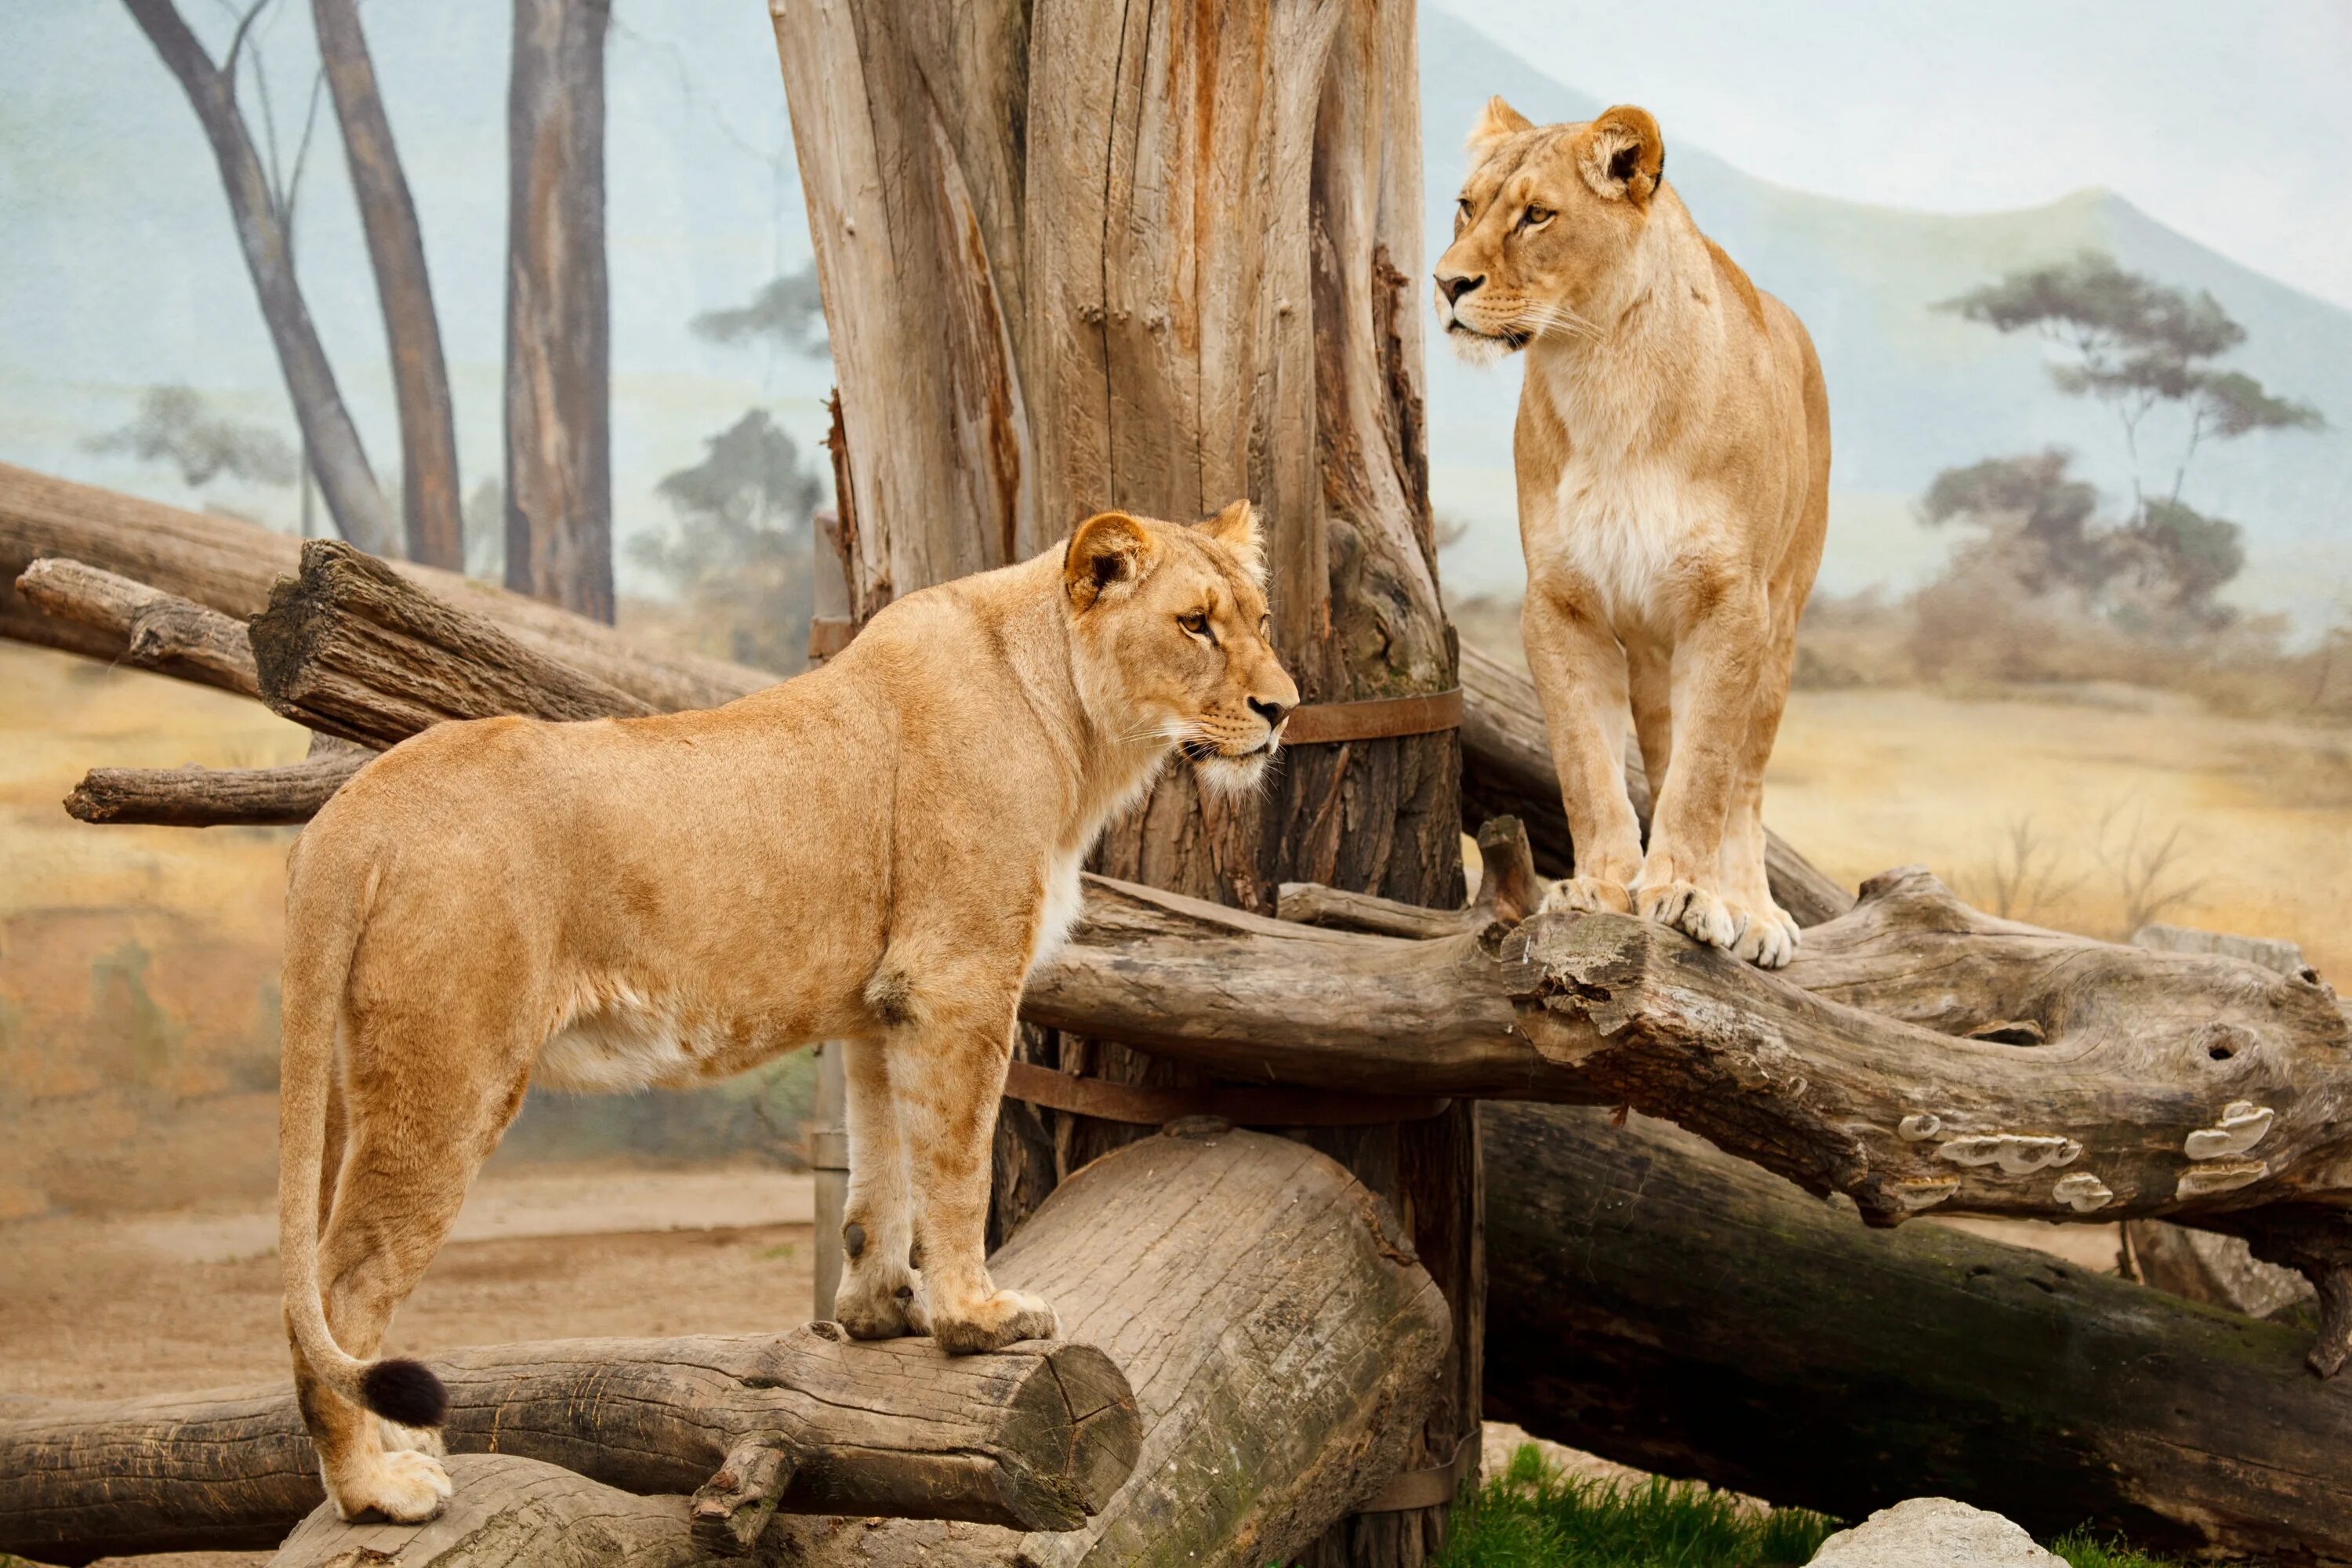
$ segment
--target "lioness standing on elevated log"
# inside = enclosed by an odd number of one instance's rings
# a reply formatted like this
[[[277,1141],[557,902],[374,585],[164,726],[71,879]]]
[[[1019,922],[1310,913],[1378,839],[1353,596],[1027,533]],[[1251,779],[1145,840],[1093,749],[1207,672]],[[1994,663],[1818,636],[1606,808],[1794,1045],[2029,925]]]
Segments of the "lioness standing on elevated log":
[[[713,710],[573,724],[503,718],[436,726],[394,748],[346,783],[304,832],[289,861],[281,1095],[281,1253],[298,1389],[329,1492],[343,1517],[431,1518],[450,1490],[433,1433],[446,1404],[437,1378],[415,1362],[368,1360],[454,1222],[470,1181],[537,1079],[562,1087],[614,1089],[706,1082],[823,1037],[848,1040],[846,1262],[835,1315],[859,1338],[931,1332],[949,1352],[974,1352],[1058,1331],[1047,1302],[993,1286],[983,1258],[992,1133],[1025,973],[1079,911],[1079,867],[1098,831],[1180,749],[1213,788],[1255,787],[1298,694],[1269,646],[1258,523],[1245,501],[1193,528],[1104,513],[1034,560],[912,594],[878,614],[848,649],[822,668]]]
[[[1590,122],[1537,127],[1498,98],[1491,100],[1468,141],[1475,163],[1459,199],[1454,240],[1435,268],[1438,314],[1456,349],[1476,358],[1525,349],[1528,356],[1514,440],[1520,527],[1528,578],[1521,625],[1574,839],[1574,873],[1546,896],[1546,909],[1635,911],[1769,968],[1789,963],[1799,929],[1767,887],[1762,780],[1786,700],[1798,626],[1824,543],[1830,458],[1827,398],[1817,358],[1803,326],[1701,232],[1663,176],[1664,149],[1656,121],[1641,108],[1614,107]],[[1654,801],[1647,854],[1624,783],[1623,751],[1629,701]]]

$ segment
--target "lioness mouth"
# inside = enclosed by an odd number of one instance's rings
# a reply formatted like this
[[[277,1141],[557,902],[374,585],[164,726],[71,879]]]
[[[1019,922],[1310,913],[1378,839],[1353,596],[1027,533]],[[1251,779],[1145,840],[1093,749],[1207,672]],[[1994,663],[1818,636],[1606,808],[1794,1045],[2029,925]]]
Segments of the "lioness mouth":
[[[1457,319],[1449,323],[1446,330],[1450,333],[1498,343],[1515,351],[1524,348],[1532,339],[1533,334],[1525,329],[1514,327],[1490,332],[1472,327]]]
[[[1195,763],[1206,763],[1221,755],[1220,750],[1209,742],[1197,738],[1188,738],[1179,742],[1179,748],[1187,760]]]

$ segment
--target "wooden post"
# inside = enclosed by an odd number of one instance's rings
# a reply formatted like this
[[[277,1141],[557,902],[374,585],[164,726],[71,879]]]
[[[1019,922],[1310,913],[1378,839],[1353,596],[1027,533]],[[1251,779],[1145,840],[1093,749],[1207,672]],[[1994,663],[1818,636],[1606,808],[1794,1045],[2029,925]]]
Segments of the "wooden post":
[[[1421,177],[1413,11],[1395,0],[1112,8],[1084,0],[772,2],[839,383],[852,601],[863,614],[913,588],[1032,554],[1104,507],[1184,520],[1248,496],[1268,525],[1276,643],[1310,704],[1440,693],[1457,685],[1454,645],[1436,592],[1420,392]],[[1304,879],[1429,905],[1459,903],[1459,742],[1444,730],[1293,747],[1263,802],[1204,802],[1181,769],[1106,837],[1096,865],[1109,873],[1271,913],[1280,882]],[[1412,1125],[1325,1130],[1309,1137],[1394,1205],[1454,1312],[1454,1335],[1430,1422],[1409,1448],[1408,1468],[1445,1467],[1477,1424],[1482,1262],[1475,1121],[1461,1108]],[[1010,1105],[1000,1129],[996,1226],[1005,1234],[1071,1171],[1146,1130]],[[1444,1508],[1391,1510],[1351,1522],[1303,1560],[1412,1567],[1442,1543]],[[1202,1074],[1104,1042],[1028,1031],[1020,1055],[1074,1074],[1165,1086],[1203,1082]]]

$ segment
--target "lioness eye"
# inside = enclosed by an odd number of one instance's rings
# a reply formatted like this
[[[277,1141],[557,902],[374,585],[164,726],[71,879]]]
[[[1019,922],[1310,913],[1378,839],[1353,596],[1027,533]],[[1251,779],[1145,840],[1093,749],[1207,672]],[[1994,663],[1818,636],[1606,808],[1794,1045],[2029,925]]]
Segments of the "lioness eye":
[[[1208,618],[1204,613],[1196,611],[1179,616],[1180,626],[1191,635],[1206,637],[1208,629]]]
[[[1521,221],[1523,226],[1531,228],[1549,222],[1555,215],[1551,209],[1531,205],[1525,209]]]
[[[1457,215],[1462,218],[1466,219],[1473,216],[1471,201],[1467,196],[1457,198]]]

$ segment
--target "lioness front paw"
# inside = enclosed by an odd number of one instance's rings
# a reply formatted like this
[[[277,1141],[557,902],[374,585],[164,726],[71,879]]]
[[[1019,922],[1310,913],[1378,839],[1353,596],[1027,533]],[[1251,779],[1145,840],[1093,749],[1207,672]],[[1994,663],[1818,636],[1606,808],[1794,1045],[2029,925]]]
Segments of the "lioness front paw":
[[[1645,919],[1683,931],[1696,940],[1717,948],[1730,949],[1740,933],[1727,905],[1719,895],[1689,882],[1677,880],[1634,889],[1635,910]]]
[[[1038,1297],[1002,1289],[982,1300],[970,1312],[950,1318],[944,1311],[935,1312],[932,1331],[943,1350],[951,1354],[969,1354],[992,1351],[1024,1340],[1058,1338],[1062,1328],[1055,1309]]]
[[[1728,904],[1738,933],[1731,948],[1735,956],[1766,969],[1784,968],[1791,960],[1801,937],[1793,918],[1769,899],[1759,905],[1735,901]]]
[[[1554,881],[1548,889],[1539,906],[1538,913],[1571,912],[1576,913],[1632,913],[1633,906],[1630,890],[1625,885],[1598,878],[1572,877]]]
[[[443,1465],[431,1456],[402,1448],[383,1453],[363,1466],[348,1468],[340,1479],[323,1477],[340,1519],[349,1523],[373,1515],[395,1523],[423,1523],[438,1516],[454,1489]]]

